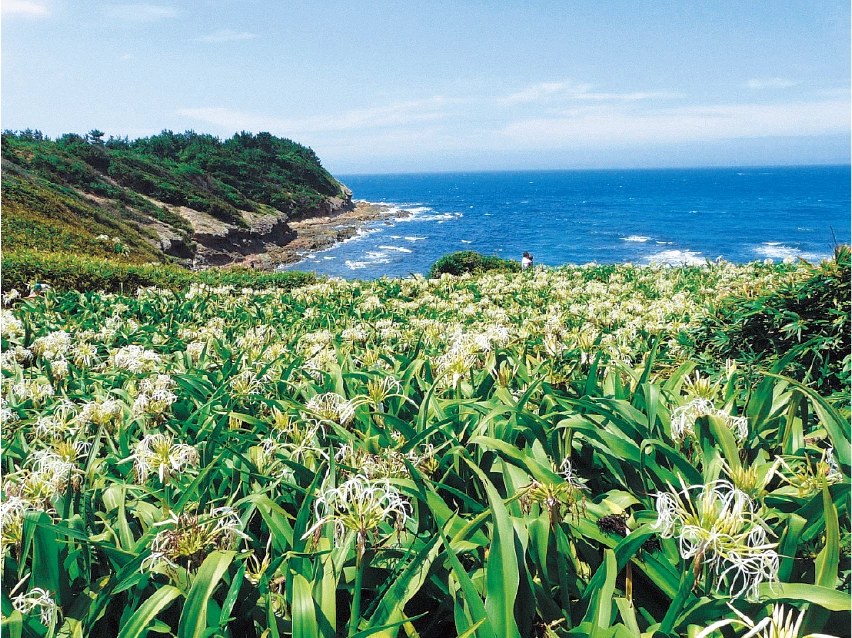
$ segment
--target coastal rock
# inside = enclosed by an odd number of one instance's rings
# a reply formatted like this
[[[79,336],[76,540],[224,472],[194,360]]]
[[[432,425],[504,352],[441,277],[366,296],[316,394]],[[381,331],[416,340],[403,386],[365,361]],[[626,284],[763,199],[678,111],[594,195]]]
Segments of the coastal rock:
[[[210,216],[181,208],[180,214],[193,225],[193,239],[198,246],[192,266],[196,268],[234,264],[252,266],[266,269],[274,267],[272,256],[297,238],[297,233],[292,227],[292,213],[261,214],[244,211],[242,217],[247,227],[242,228],[219,220],[211,220]],[[298,215],[298,220],[334,217],[354,209],[351,190],[343,186],[344,197],[326,198],[316,207]]]

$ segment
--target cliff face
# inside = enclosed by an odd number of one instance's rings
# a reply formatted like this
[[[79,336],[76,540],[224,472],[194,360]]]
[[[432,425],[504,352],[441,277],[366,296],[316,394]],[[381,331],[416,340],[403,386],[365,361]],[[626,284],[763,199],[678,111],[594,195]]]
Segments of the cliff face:
[[[288,223],[296,219],[301,220],[319,217],[332,217],[353,209],[352,195],[348,188],[342,186],[343,196],[326,198],[318,206],[298,214],[254,215],[244,212],[243,217],[247,227],[240,227],[226,223],[212,224],[209,220],[203,220],[197,211],[185,211],[181,213],[193,223],[193,240],[198,245],[193,260],[193,267],[218,266],[245,261],[246,258],[273,252],[278,248],[286,246],[298,236]]]

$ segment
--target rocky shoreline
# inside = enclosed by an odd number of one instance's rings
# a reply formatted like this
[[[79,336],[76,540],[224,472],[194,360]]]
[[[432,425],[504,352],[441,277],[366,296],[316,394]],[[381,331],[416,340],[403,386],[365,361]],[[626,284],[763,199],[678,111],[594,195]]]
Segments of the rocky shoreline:
[[[262,251],[248,255],[244,259],[233,262],[231,265],[266,270],[275,270],[279,265],[299,263],[308,254],[328,249],[339,243],[355,237],[366,224],[385,220],[389,225],[392,218],[408,217],[410,213],[388,205],[355,200],[352,206],[331,212],[325,215],[317,215],[295,221],[288,221],[287,225],[289,232],[280,245],[266,245]]]

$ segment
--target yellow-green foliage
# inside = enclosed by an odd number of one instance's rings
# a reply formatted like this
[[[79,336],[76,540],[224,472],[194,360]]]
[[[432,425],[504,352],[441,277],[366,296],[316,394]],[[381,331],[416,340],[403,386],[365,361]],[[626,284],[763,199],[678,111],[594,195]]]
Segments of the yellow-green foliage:
[[[129,223],[109,214],[68,188],[62,188],[43,179],[25,176],[11,166],[3,171],[2,186],[2,247],[4,252],[22,249],[35,249],[45,251],[63,251],[80,255],[90,255],[103,257],[119,255],[128,262],[162,261],[164,255],[135,228]]]

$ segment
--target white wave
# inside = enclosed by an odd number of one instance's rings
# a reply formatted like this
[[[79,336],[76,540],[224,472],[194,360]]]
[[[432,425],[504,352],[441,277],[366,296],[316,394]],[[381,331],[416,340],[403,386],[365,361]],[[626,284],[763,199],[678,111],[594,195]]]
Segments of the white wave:
[[[406,253],[410,253],[413,251],[407,248],[392,246],[382,245],[378,247],[385,250],[395,251],[398,252]]]
[[[804,259],[810,262],[818,262],[830,256],[828,254],[810,253],[804,252],[797,248],[785,245],[780,242],[765,242],[760,246],[755,247],[754,252],[767,259],[780,259],[788,262],[793,261],[798,258]]]
[[[373,260],[377,259],[381,259],[387,257],[387,253],[378,251],[368,251],[367,253],[366,251],[366,256]]]
[[[347,260],[343,263],[351,270],[355,270],[367,268],[374,265],[381,264],[385,264],[390,263],[390,259],[376,259],[372,260],[365,261],[351,260]]]
[[[622,237],[621,239],[627,242],[638,242],[642,243],[647,242],[652,238],[645,236],[632,235],[627,237]]]
[[[464,244],[469,244],[473,242],[470,240],[459,240]]]
[[[647,257],[646,260],[651,263],[665,263],[675,265],[704,265],[706,262],[706,258],[702,256],[700,252],[685,250],[672,249],[659,252]]]
[[[400,239],[403,237],[396,235],[391,235],[390,238],[393,239]]]
[[[428,238],[426,237],[414,236],[405,236],[404,239],[411,242],[424,240]],[[391,238],[397,239],[400,237],[396,236],[395,236]]]
[[[323,259],[326,260],[333,260],[337,258],[334,256],[324,256]]]
[[[451,213],[419,214],[413,214],[407,217],[399,217],[394,219],[395,222],[411,222],[415,221],[420,222],[434,221],[441,222],[457,219],[464,216],[459,212],[449,212]],[[424,209],[428,211],[433,209]]]

